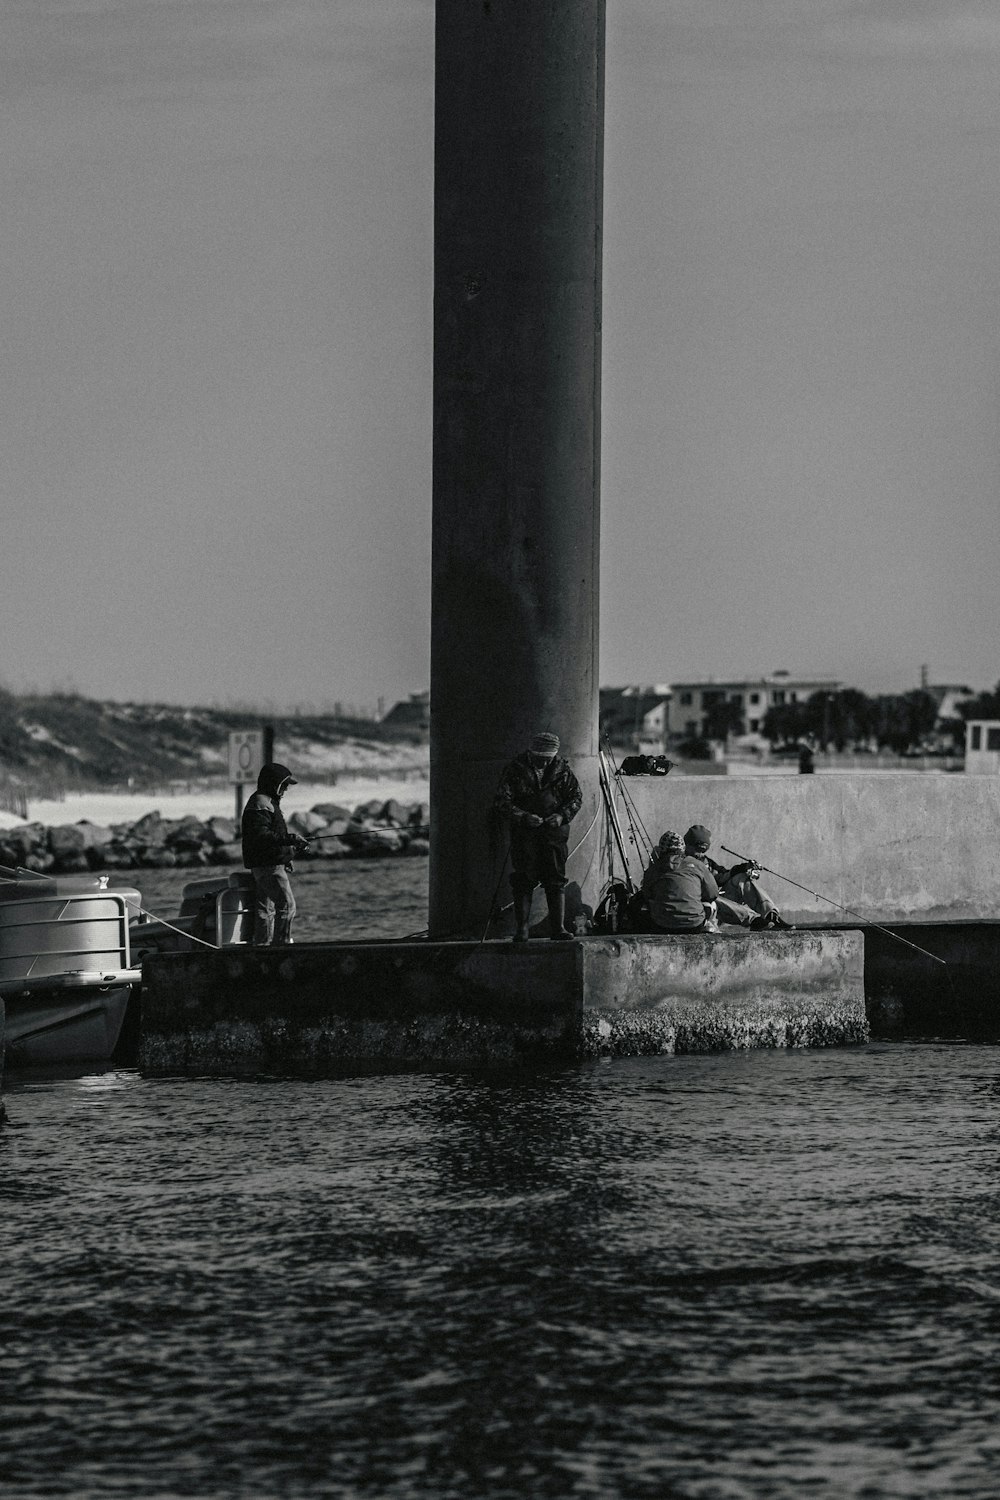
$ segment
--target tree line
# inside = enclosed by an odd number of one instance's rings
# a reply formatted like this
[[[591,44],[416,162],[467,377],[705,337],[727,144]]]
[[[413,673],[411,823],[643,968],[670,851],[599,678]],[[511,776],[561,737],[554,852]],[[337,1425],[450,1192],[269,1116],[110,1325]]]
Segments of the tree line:
[[[965,742],[965,723],[970,719],[1000,719],[1000,681],[992,692],[982,693],[957,707],[960,717],[939,722],[936,697],[922,688],[901,694],[869,696],[853,687],[832,692],[818,691],[804,701],[772,706],[764,717],[760,732],[775,746],[808,743],[840,751],[857,747],[888,750],[898,754],[923,750],[962,753]],[[743,709],[739,704],[721,700],[705,707],[707,738],[720,740],[744,732]]]

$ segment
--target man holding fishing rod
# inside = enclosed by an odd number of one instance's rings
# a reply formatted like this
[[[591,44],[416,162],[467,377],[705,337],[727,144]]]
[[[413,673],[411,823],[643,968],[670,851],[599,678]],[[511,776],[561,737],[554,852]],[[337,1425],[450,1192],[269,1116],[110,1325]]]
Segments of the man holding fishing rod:
[[[702,825],[692,825],[683,836],[686,857],[704,865],[711,873],[719,889],[716,901],[718,921],[723,924],[744,926],[754,929],[791,930],[793,925],[782,918],[776,904],[757,882],[761,869],[751,860],[726,869],[708,856],[711,839],[711,832]]]
[[[548,909],[550,939],[567,941],[574,936],[565,926],[565,895],[569,826],[583,803],[580,785],[567,760],[558,756],[560,741],[556,734],[545,732],[534,735],[527,750],[506,765],[502,773],[494,803],[494,813],[509,823],[511,876],[516,926],[514,942],[528,940],[532,893],[539,883],[544,887]]]
[[[244,865],[254,875],[255,891],[253,946],[283,945],[291,942],[291,927],[297,909],[289,877],[294,855],[307,847],[308,840],[288,830],[280,805],[281,799],[288,787],[297,783],[287,767],[278,763],[267,763],[259,772],[256,791],[249,799],[242,815],[241,826]]]

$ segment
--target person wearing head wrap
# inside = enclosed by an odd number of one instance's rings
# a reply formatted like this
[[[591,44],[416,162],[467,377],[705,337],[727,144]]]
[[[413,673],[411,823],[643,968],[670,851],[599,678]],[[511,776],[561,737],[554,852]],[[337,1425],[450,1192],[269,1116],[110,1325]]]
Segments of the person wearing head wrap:
[[[714,918],[714,903],[718,895],[718,887],[707,868],[698,866],[686,857],[684,841],[675,831],[667,830],[660,838],[642,878],[641,889],[652,930],[673,933],[718,931]]]
[[[684,845],[687,858],[693,863],[701,865],[710,871],[720,890],[717,906],[719,923],[739,925],[755,929],[792,929],[793,925],[782,918],[776,904],[758,883],[759,868],[750,861],[725,868],[708,856],[712,835],[706,827],[697,824],[691,826],[684,835]]]
[[[528,938],[532,892],[541,883],[546,895],[551,939],[564,940],[574,936],[565,926],[565,894],[569,825],[583,804],[580,786],[567,760],[559,756],[559,737],[548,731],[534,735],[527,749],[504,767],[494,801],[494,813],[509,824],[511,876],[516,928],[513,940],[522,942]]]
[[[249,799],[242,815],[241,828],[244,866],[253,874],[255,887],[253,944],[258,947],[291,943],[291,927],[297,909],[289,877],[293,855],[307,846],[307,840],[289,831],[280,807],[281,798],[288,787],[297,783],[287,766],[277,763],[268,763],[260,770],[256,790]]]

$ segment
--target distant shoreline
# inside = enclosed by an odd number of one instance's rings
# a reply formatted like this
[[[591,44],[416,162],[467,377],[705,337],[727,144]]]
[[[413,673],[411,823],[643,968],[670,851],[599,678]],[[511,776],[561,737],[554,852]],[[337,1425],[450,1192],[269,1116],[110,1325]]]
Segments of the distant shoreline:
[[[236,804],[235,787],[221,782],[217,787],[173,787],[142,791],[103,791],[67,792],[63,799],[41,799],[29,802],[27,819],[0,810],[0,829],[20,828],[35,822],[53,828],[84,821],[105,827],[133,823],[152,811],[174,818],[190,815],[200,818],[233,817]],[[289,789],[282,802],[285,813],[304,812],[321,803],[338,803],[351,808],[366,802],[397,800],[405,804],[429,800],[429,777],[427,773],[385,774],[338,772],[335,780],[303,781]]]

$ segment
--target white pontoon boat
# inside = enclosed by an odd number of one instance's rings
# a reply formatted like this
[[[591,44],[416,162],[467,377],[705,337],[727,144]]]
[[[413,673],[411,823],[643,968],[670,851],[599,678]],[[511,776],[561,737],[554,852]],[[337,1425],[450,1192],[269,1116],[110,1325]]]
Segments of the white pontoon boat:
[[[126,887],[111,888],[109,875],[51,876],[0,865],[0,993],[5,1005],[7,1061],[10,1066],[48,1065],[110,1058],[118,1041],[130,999],[141,981],[141,971],[133,965],[130,940],[130,915],[139,905],[139,892]]]
[[[6,1061],[9,1067],[50,1066],[111,1060],[121,1045],[130,1002],[139,998],[143,953],[193,949],[199,940],[213,946],[249,941],[252,934],[252,877],[243,872],[221,872],[213,878],[191,881],[183,889],[180,912],[172,923],[146,919],[139,891],[107,874],[51,876],[0,865],[0,991],[6,1014]]]

